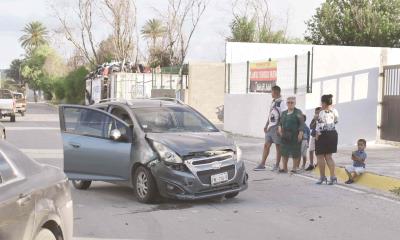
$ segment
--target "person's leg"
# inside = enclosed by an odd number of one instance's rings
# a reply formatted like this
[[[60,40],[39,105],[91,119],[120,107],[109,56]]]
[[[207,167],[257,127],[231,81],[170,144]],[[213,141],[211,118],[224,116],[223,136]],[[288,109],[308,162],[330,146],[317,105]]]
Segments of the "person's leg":
[[[330,174],[331,177],[335,177],[335,163],[332,157],[332,154],[326,154],[325,156],[326,162],[328,166]]]
[[[326,154],[325,157],[329,170],[330,174],[330,182],[329,180],[328,184],[331,185],[337,182],[337,179],[335,175],[335,163],[332,157],[332,154]]]
[[[301,158],[299,157],[293,157],[293,171],[297,171],[299,169]]]
[[[351,171],[350,173],[349,171],[346,167],[345,170],[345,171],[348,177],[348,180],[352,180],[353,178]]]
[[[288,156],[282,156],[283,169],[281,169],[285,172],[289,171],[288,170],[288,158],[289,160]]]
[[[266,141],[266,143],[264,145],[263,153],[261,163],[253,170],[265,170],[265,167],[266,161],[268,157],[270,150],[270,148],[272,144],[270,141]]]
[[[281,158],[282,158],[281,153],[281,148],[280,146],[282,145],[278,144],[275,144],[276,148],[276,165],[275,165],[277,170],[279,170]]]
[[[303,157],[302,169],[305,169],[306,164],[307,160],[307,156],[305,154]]]
[[[325,180],[326,182],[325,169],[325,158],[323,154],[315,156],[317,157],[317,162],[320,174],[320,180],[316,183],[319,184],[320,184],[324,182]]]
[[[310,166],[313,166],[314,164],[314,151],[309,151]]]
[[[272,144],[271,142],[266,142],[264,145],[263,155],[262,158],[261,165],[265,165],[270,152],[270,148]]]

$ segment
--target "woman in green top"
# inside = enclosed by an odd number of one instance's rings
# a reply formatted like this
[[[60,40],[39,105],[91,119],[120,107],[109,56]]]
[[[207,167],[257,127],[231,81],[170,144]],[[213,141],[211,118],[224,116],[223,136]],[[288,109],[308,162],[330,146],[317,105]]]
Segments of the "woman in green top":
[[[280,121],[280,125],[278,131],[281,136],[282,140],[281,148],[281,152],[283,160],[283,169],[280,170],[280,172],[288,172],[288,163],[289,157],[293,157],[293,168],[292,172],[295,173],[299,167],[300,163],[301,153],[301,144],[303,136],[304,124],[304,120],[302,111],[296,108],[296,97],[288,97],[287,102],[288,110],[283,112]]]

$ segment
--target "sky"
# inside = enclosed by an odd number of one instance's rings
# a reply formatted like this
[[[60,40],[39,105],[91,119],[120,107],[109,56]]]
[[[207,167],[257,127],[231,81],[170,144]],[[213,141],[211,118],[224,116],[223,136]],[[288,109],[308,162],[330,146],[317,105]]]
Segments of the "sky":
[[[57,0],[0,0],[0,69],[8,68],[13,59],[23,57],[23,51],[18,40],[22,33],[21,31],[25,25],[31,21],[41,21],[51,30],[57,28],[57,21],[52,14],[49,5]],[[225,40],[229,35],[229,25],[233,17],[231,12],[233,0],[210,0],[208,7],[202,18],[197,30],[194,34],[187,59],[189,61],[223,61],[225,54]],[[324,0],[269,0],[271,12],[273,19],[273,26],[276,28],[284,27],[287,22],[287,34],[291,37],[303,37],[306,27],[305,23],[315,12],[315,10]],[[159,9],[167,6],[167,0],[136,0],[138,11],[138,24],[140,28],[149,18],[157,17],[157,12],[153,10],[155,6]],[[96,27],[96,36],[101,38],[105,35],[104,24],[99,22]],[[61,55],[65,55],[70,51],[70,47],[61,45],[57,47]]]

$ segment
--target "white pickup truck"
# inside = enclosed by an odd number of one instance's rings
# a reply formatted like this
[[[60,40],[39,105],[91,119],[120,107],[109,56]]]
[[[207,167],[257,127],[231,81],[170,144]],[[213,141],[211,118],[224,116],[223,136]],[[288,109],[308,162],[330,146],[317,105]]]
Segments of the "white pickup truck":
[[[15,116],[16,110],[16,101],[11,91],[6,89],[0,89],[0,118],[5,117],[10,117],[10,122],[15,122],[16,120],[16,114]]]

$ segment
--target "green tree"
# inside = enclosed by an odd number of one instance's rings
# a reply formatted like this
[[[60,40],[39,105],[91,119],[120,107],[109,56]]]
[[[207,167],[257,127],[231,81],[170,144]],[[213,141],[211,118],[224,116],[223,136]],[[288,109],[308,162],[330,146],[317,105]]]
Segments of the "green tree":
[[[42,23],[37,21],[34,21],[27,24],[22,31],[25,33],[20,37],[19,41],[21,42],[21,45],[28,53],[40,46],[48,43],[48,32],[46,28]]]
[[[255,42],[256,38],[256,22],[254,18],[250,19],[246,16],[236,16],[230,25],[231,33],[232,36],[227,40],[234,42]]]
[[[37,101],[37,94],[36,96],[37,91],[41,89],[43,90],[47,90],[48,82],[44,82],[49,80],[49,76],[43,68],[49,55],[53,54],[54,50],[47,45],[42,45],[32,50],[29,56],[25,60],[21,69],[21,74],[28,83],[30,88],[34,91],[35,101]]]
[[[74,104],[84,104],[85,94],[86,83],[85,80],[86,75],[89,73],[87,69],[85,67],[81,67],[71,72],[67,75],[64,80],[65,99],[67,103]]]
[[[162,20],[156,19],[149,19],[142,28],[141,33],[145,39],[149,40],[152,42],[152,46],[151,46],[153,49],[156,48],[157,40],[162,37],[163,37],[166,32],[166,30],[161,21]]]
[[[400,0],[327,0],[317,9],[314,15],[307,23],[306,41],[307,40],[315,44],[327,44],[344,45],[365,46],[388,47],[400,47]]]
[[[6,73],[7,77],[12,79],[19,84],[24,84],[24,80],[21,74],[21,69],[23,64],[23,60],[19,59],[14,59],[11,63],[9,67],[6,71]]]

